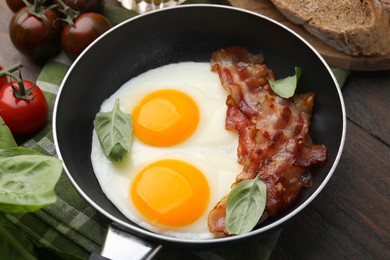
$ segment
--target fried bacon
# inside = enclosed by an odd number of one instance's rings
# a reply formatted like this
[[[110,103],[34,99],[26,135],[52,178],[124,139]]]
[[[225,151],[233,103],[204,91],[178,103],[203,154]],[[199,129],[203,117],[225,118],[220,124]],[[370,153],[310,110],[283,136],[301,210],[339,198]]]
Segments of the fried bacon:
[[[239,47],[218,50],[213,53],[211,59],[211,67],[213,71],[218,73],[223,88],[227,90],[229,94],[226,102],[227,106],[226,129],[236,131],[238,135],[238,147],[237,152],[238,160],[243,166],[243,171],[237,175],[236,180],[232,187],[241,181],[251,179],[260,174],[260,178],[267,185],[267,195],[266,208],[261,220],[276,215],[295,201],[302,187],[310,187],[311,177],[309,166],[324,163],[326,159],[326,147],[322,145],[313,145],[308,133],[314,100],[314,93],[300,94],[288,99],[282,98],[273,92],[268,83],[268,79],[275,79],[274,73],[267,66],[262,55],[253,55],[246,49]],[[211,232],[227,234],[225,225],[227,197],[223,197],[208,215],[208,225]]]

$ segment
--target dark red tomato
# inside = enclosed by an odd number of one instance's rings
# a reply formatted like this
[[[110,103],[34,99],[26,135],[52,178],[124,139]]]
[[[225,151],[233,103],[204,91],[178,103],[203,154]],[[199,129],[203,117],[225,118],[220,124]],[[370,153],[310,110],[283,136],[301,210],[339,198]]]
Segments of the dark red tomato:
[[[61,33],[63,27],[58,15],[55,11],[48,9],[44,10],[43,14],[46,19],[42,19],[30,13],[28,7],[24,7],[15,14],[12,18],[9,25],[10,38],[13,44],[20,52],[29,57],[34,59],[38,59],[50,57],[57,53],[61,48]]]
[[[98,13],[102,11],[104,6],[104,0],[62,0],[66,5],[75,10],[80,12],[81,13],[94,12],[98,12]],[[54,1],[57,2],[57,0]]]
[[[48,115],[48,104],[43,93],[37,85],[29,95],[33,99],[28,100],[15,97],[10,82],[0,89],[0,115],[3,119],[5,123],[10,129],[14,136],[30,135],[40,130],[46,123]],[[36,84],[26,80],[23,80],[25,89],[28,90]],[[19,85],[13,80],[12,85],[19,90]]]
[[[9,7],[13,12],[17,12],[18,11],[22,8],[26,6],[24,2],[22,1],[24,0],[6,0],[6,2]],[[35,1],[33,0],[28,0],[28,2],[32,4]]]
[[[6,76],[2,76],[4,77],[0,77],[0,89],[5,85],[8,83],[7,78]],[[3,70],[2,66],[1,68],[0,66],[0,71]]]
[[[71,59],[75,59],[83,50],[97,38],[106,31],[112,27],[111,23],[103,16],[96,13],[91,12],[82,14],[74,21],[74,25],[66,25],[62,33],[62,46],[64,51]]]

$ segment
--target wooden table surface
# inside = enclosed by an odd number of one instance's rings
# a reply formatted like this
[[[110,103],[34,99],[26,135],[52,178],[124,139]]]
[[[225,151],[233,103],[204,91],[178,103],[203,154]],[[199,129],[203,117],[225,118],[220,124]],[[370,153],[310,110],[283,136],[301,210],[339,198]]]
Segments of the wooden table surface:
[[[349,76],[343,90],[347,113],[347,134],[344,152],[339,164],[330,181],[323,191],[308,207],[285,226],[272,256],[273,259],[390,259],[390,71],[372,72],[361,72],[353,71]],[[19,53],[11,44],[8,33],[8,24],[13,14],[8,8],[5,1],[0,1],[0,65],[6,67],[19,62],[24,64],[23,74],[25,79],[34,81],[42,68],[43,64],[31,61]],[[117,2],[109,1],[114,4]]]

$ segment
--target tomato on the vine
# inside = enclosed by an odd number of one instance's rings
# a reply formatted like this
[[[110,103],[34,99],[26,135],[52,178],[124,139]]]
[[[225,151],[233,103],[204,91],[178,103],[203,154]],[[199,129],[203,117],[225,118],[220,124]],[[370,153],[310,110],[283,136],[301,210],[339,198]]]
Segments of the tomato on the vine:
[[[41,89],[32,82],[19,78],[8,83],[0,89],[0,115],[14,136],[31,135],[43,128],[46,123],[48,115],[48,103]],[[6,75],[11,76],[10,72],[12,71],[10,68],[6,70]],[[20,69],[21,65],[17,65],[12,67],[14,69]],[[2,75],[0,71],[0,76]]]
[[[75,59],[84,49],[102,34],[111,28],[112,26],[108,19],[101,15],[97,13],[90,12],[88,13],[84,13],[79,16],[74,20],[73,24],[66,25],[62,33],[61,41],[63,50],[71,59]]]
[[[29,135],[34,133],[43,128],[46,122],[48,114],[48,104],[42,91],[36,86],[28,96],[34,97],[30,100],[16,98],[13,92],[12,86],[19,90],[19,84],[15,81],[13,81],[5,85],[0,91],[0,115],[6,124],[14,135]],[[28,90],[36,85],[32,82],[23,79],[23,83],[27,91]]]
[[[61,39],[61,34],[63,26],[59,16],[56,11],[53,10],[42,5],[42,1],[36,0],[33,5],[26,6],[18,11],[12,18],[9,25],[10,38],[13,44],[20,52],[29,57],[35,59],[46,58],[52,56],[61,49],[60,41]]]

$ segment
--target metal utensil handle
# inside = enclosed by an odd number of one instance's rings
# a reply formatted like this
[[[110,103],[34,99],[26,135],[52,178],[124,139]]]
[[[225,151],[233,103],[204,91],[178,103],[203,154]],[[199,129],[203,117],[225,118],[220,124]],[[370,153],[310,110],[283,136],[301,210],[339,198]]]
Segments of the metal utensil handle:
[[[162,247],[161,245],[154,244],[147,241],[141,239],[125,231],[114,225],[110,225],[107,232],[106,239],[101,252],[101,259],[124,260],[132,259],[133,260],[143,260],[152,259],[154,256]],[[91,259],[99,259],[97,255],[89,257]]]

